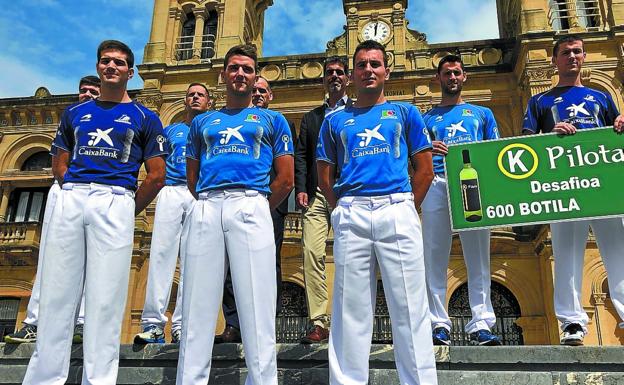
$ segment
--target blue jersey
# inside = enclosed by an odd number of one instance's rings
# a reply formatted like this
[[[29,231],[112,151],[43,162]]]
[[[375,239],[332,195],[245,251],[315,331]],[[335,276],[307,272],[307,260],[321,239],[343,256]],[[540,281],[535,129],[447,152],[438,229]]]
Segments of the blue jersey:
[[[572,124],[578,129],[592,128],[612,125],[619,112],[610,95],[590,88],[579,86],[567,86],[565,87],[556,87],[546,92],[535,95],[529,100],[523,123],[523,129],[532,133],[550,133],[557,122],[566,122]]]
[[[243,188],[270,194],[269,183],[269,174],[275,157],[293,154],[293,145],[289,126],[282,114],[271,110],[251,107],[242,109],[223,109],[216,111],[210,111],[196,117],[192,122],[187,143],[186,156],[199,161],[199,173],[196,192],[226,189]]]
[[[169,146],[169,154],[166,161],[166,185],[186,185],[186,150],[187,138],[189,130],[189,127],[186,123],[182,122],[180,123],[175,123],[165,128],[164,130]]]
[[[404,192],[412,192],[407,167],[408,157],[423,150],[431,148],[431,142],[423,120],[417,108],[405,103],[386,102],[371,107],[359,108],[351,106],[328,115],[321,126],[317,148],[317,160],[335,164],[338,177],[333,188],[337,197],[350,196],[376,196]]]
[[[155,114],[143,106],[135,102],[125,103],[104,102],[93,100],[69,106],[64,113],[52,146],[70,152],[70,163],[64,178],[64,182],[79,183],[97,183],[123,187],[133,190],[137,189],[137,176],[141,165],[146,159],[167,154],[167,145],[160,120]]]
[[[425,113],[423,117],[426,125],[433,140],[442,141],[447,145],[493,139],[499,138],[499,135],[496,122],[492,112],[489,108],[471,104],[465,103],[457,105],[436,107]],[[433,155],[433,160],[434,172],[438,174],[445,172],[444,165],[444,156],[440,155]]]

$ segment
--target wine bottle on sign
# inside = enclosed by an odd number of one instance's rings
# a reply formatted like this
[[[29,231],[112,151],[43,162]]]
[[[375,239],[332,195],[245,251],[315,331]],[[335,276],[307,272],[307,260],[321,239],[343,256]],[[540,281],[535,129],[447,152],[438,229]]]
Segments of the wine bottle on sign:
[[[481,220],[483,216],[481,204],[478,176],[477,171],[473,168],[471,164],[469,151],[466,149],[461,151],[464,165],[459,175],[462,194],[464,217],[469,222],[476,222]]]

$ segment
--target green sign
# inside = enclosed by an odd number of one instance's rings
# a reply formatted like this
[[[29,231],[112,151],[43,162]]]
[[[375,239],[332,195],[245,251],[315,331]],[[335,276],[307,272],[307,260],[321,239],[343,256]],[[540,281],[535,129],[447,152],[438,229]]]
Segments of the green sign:
[[[624,135],[616,134],[611,127],[577,131],[574,135],[542,134],[463,144],[451,145],[445,161],[452,228],[456,231],[499,226],[547,223],[583,218],[592,218],[624,215]]]

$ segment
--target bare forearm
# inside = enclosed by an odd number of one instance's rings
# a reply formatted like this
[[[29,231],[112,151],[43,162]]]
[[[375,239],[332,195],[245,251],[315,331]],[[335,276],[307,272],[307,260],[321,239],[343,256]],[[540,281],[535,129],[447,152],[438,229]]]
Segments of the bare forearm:
[[[321,189],[323,196],[324,196],[331,207],[336,207],[337,202],[337,198],[333,190],[334,180],[333,178],[329,178],[329,180],[325,181],[319,181],[319,188]]]
[[[333,189],[335,182],[335,165],[322,161],[318,161],[317,163],[318,185],[331,207],[336,207],[337,199]]]
[[[52,156],[52,163],[51,161],[52,168],[52,172],[55,180],[62,184],[64,179],[64,176],[68,169],[69,155],[68,153],[63,151],[59,151],[59,155],[55,156]]]
[[[431,171],[420,169],[422,170],[416,170],[412,175],[411,184],[414,197],[414,201],[416,208],[420,208],[421,205],[428,191],[434,176],[433,172]]]
[[[287,178],[283,176],[277,176],[274,180],[270,185],[271,195],[268,200],[269,202],[270,209],[273,210],[278,207],[281,202],[286,199],[288,195],[292,190],[294,186],[293,182]]]
[[[196,200],[199,198],[197,191],[196,193],[196,188],[198,180],[199,166],[199,162],[194,159],[187,158],[186,169],[187,182],[187,186],[190,192]]]
[[[137,215],[145,209],[157,195],[160,190],[164,185],[164,174],[163,176],[151,174],[148,173],[145,179],[141,184],[136,192],[135,197],[135,215]]]

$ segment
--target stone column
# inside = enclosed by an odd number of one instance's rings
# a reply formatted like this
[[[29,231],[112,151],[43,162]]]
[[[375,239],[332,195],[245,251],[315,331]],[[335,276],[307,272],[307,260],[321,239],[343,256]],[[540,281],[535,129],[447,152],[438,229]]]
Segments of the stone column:
[[[201,51],[203,40],[203,32],[205,23],[206,13],[206,9],[201,7],[193,8],[193,14],[194,12],[196,22],[195,27],[195,33],[193,45],[193,59],[197,59],[197,60],[201,58]]]
[[[608,21],[611,27],[624,25],[624,0],[611,0],[610,2],[611,12],[608,13]]]
[[[2,186],[2,195],[0,199],[0,222],[6,222],[7,217],[8,215],[7,211],[8,207],[9,199],[11,191],[11,187],[9,183],[3,183]]]
[[[395,3],[393,6],[391,18],[392,18],[393,37],[394,49],[394,70],[405,70],[406,66],[406,60],[405,56],[406,46],[406,38],[405,17],[405,12],[400,3]]]
[[[168,22],[168,0],[155,0],[154,3],[152,23],[149,41],[144,50],[144,63],[164,62],[165,58],[166,40],[166,34]]]

